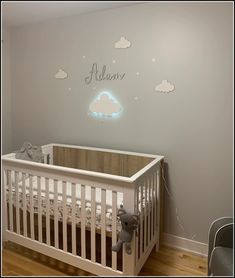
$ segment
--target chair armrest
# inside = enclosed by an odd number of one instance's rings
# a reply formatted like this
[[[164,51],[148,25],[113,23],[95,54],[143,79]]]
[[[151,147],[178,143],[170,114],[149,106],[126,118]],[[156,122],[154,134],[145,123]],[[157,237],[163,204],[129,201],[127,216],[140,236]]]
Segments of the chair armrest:
[[[229,223],[221,227],[217,232],[215,236],[214,247],[218,247],[219,246],[223,247],[232,248],[233,246],[233,223]]]
[[[218,230],[225,225],[229,224],[233,222],[233,218],[231,217],[221,217],[223,218],[216,219],[211,225],[209,229],[208,238],[208,263],[209,263],[212,251],[214,247],[215,241],[215,237]]]

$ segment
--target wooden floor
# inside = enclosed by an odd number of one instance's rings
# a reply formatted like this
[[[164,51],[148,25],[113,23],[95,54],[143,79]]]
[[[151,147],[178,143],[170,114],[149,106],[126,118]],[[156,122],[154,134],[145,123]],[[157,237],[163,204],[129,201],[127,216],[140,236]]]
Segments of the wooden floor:
[[[9,242],[3,249],[2,264],[2,276],[91,276],[93,275],[74,267],[31,250]],[[194,255],[193,254],[168,247],[163,246],[157,254],[154,249],[143,267],[139,275],[142,276],[206,276],[207,272],[207,260],[205,257]]]

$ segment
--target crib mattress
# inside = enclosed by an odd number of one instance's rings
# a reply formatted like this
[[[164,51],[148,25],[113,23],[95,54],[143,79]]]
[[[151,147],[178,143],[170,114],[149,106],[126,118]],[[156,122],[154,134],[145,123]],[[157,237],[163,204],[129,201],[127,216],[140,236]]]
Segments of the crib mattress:
[[[111,232],[112,228],[112,193],[110,190],[106,190],[106,230]],[[86,218],[85,224],[88,228],[91,224],[91,186],[86,186],[85,202]],[[76,193],[75,216],[76,225],[80,225],[81,221],[81,185],[76,183]],[[66,194],[67,222],[71,224],[72,218],[72,187],[71,183],[67,183],[66,188]],[[96,228],[100,229],[101,225],[101,189],[96,188]],[[32,179],[33,191],[33,207],[34,213],[38,214],[39,200],[38,195],[37,178],[35,175]],[[58,183],[58,199],[57,203],[58,209],[58,220],[61,221],[63,220],[63,210],[62,189],[62,183],[60,180]],[[45,180],[43,177],[41,180],[41,211],[42,215],[46,216],[46,187]],[[54,184],[53,180],[49,180],[49,188],[50,210],[50,216],[53,217],[54,213]],[[25,181],[26,195],[25,193],[26,205],[27,211],[30,212],[30,193],[29,178],[26,178]],[[21,179],[18,183],[19,199],[19,208],[23,210],[23,189],[22,182]],[[13,179],[12,186],[12,202],[15,207],[16,204],[16,192],[14,180]],[[123,201],[123,193],[117,192],[117,203],[118,209]],[[117,228],[118,232],[121,229],[119,221],[117,223]],[[9,191],[7,187],[7,202],[9,202]]]
[[[106,230],[110,232],[112,229],[112,193],[110,190],[106,190]],[[90,228],[91,222],[91,187],[86,185],[85,194],[85,206],[86,216],[85,225]],[[66,194],[67,222],[70,223],[72,222],[72,187],[71,183],[66,183]],[[75,217],[76,225],[80,225],[81,221],[81,184],[76,184],[76,196],[75,213]],[[101,189],[96,187],[96,228],[99,229],[101,228]],[[38,194],[37,177],[33,175],[32,179],[33,191],[33,209],[34,213],[38,214],[39,201]],[[62,190],[62,181],[58,181],[58,199],[57,203],[58,211],[58,220],[61,221],[63,220],[63,205],[64,201],[62,198],[63,195]],[[42,215],[46,216],[46,187],[45,180],[43,177],[41,180],[41,211]],[[49,179],[49,183],[50,217],[54,218],[54,183],[52,179]],[[25,180],[25,191],[26,207],[28,212],[30,212],[30,191],[29,180],[28,176]],[[21,177],[18,183],[19,201],[19,208],[23,210],[23,189]],[[15,182],[12,178],[12,202],[15,207],[16,204],[16,195]],[[123,202],[123,193],[117,192],[117,209],[121,206]],[[121,227],[121,222],[117,218],[117,231],[120,231]],[[7,202],[9,202],[9,191],[7,185]],[[146,195],[148,202],[148,191]],[[143,199],[143,208],[145,203]],[[140,210],[140,202],[138,206]]]

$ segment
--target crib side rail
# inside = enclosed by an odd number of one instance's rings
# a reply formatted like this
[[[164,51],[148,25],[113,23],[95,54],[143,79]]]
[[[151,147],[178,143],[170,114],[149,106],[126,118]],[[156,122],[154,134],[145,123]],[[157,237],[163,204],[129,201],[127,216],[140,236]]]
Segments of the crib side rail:
[[[77,172],[67,171],[61,167],[17,161],[13,159],[3,159],[3,178],[4,224],[4,240],[11,240],[48,255],[76,266],[80,265],[83,269],[98,275],[137,275],[145,262],[153,247],[159,242],[160,224],[160,162],[154,165],[133,183],[125,179],[115,180],[83,175]],[[122,268],[118,269],[118,254],[111,252],[112,259],[109,266],[107,260],[107,235],[106,226],[107,194],[111,190],[112,200],[112,213],[116,216],[118,205],[117,194],[123,193],[123,205],[127,212],[140,214],[140,222],[138,233],[134,235],[132,242],[132,255],[128,255],[124,250],[122,256]],[[96,237],[97,233],[96,220],[96,210],[93,208],[100,204],[100,226],[99,230],[100,238],[100,261],[97,261]],[[87,227],[85,217],[87,213],[85,202],[87,186],[91,187],[90,198],[90,220],[89,235],[87,235]],[[117,240],[117,218],[112,216],[112,223],[110,233],[113,246]],[[77,218],[76,205],[80,201],[81,221],[76,224]],[[89,255],[86,250],[86,241],[89,236],[91,248]],[[98,205],[96,198],[96,188],[100,189],[100,201]],[[71,202],[71,215],[68,214],[66,203]],[[79,239],[80,243],[80,254],[74,246]],[[61,200],[61,206],[62,216],[59,215],[58,200]],[[72,241],[71,251],[68,247],[69,233]],[[69,215],[71,219],[70,231],[66,222]],[[35,204],[34,194],[35,190],[38,196],[37,204]],[[78,225],[80,230],[79,238],[75,235]],[[69,183],[71,187],[70,195],[66,187]],[[37,208],[36,227],[34,216]],[[53,196],[54,203],[51,205],[51,196]],[[80,198],[75,196],[79,190]],[[63,238],[59,239],[60,230]],[[62,190],[59,190],[59,182],[61,186]],[[41,206],[44,199],[44,207]],[[18,206],[21,202],[22,207]],[[52,217],[54,222],[50,221]]]
[[[136,179],[133,188],[127,187],[125,189],[124,198],[123,202],[125,210],[131,213],[139,215],[139,228],[134,234],[131,244],[132,254],[128,255],[123,249],[123,256],[124,266],[123,271],[124,275],[138,275],[141,269],[154,247],[155,245],[157,251],[159,247],[160,229],[161,198],[161,166],[164,160],[161,160],[156,163],[143,174]]]
[[[156,251],[158,251],[159,245],[160,234],[161,194],[161,164],[163,163],[163,159],[156,164],[143,176],[137,181],[136,186],[135,196],[136,204],[136,211],[140,219],[138,232],[135,241],[136,248],[135,269],[135,274],[137,275],[146,261],[154,246],[156,246]]]
[[[112,245],[116,243],[117,239],[117,226],[118,194],[123,196],[130,193],[125,192],[125,185],[113,182],[109,184],[72,176],[56,173],[42,169],[33,170],[22,166],[19,162],[17,165],[3,162],[4,235],[4,240],[10,240],[33,249],[37,251],[64,261],[77,267],[78,265],[85,270],[100,275],[123,275],[123,268],[118,267],[118,255],[114,252],[110,252],[111,256],[111,262],[108,262],[107,251],[107,238],[110,237]],[[112,213],[110,231],[107,231],[107,216],[109,206],[107,205],[108,194],[112,196]],[[97,228],[97,208],[99,205],[100,217],[99,228]],[[87,199],[88,186],[90,189],[89,201],[90,207],[88,212]],[[97,234],[100,234],[100,249],[96,246]],[[100,193],[100,201],[97,203],[97,198],[98,190]],[[88,213],[90,218],[90,224],[87,223]],[[87,245],[89,241],[89,251],[87,253]],[[75,194],[79,192],[79,199]]]

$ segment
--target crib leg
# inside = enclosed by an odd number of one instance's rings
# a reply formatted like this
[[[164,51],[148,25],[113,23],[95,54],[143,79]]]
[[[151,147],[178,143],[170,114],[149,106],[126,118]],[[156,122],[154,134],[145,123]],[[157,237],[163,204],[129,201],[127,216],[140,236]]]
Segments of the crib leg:
[[[1,247],[2,251],[5,247],[7,247],[9,241],[8,240],[4,240],[3,238],[2,243],[2,249]]]
[[[1,230],[2,234],[2,251],[7,245],[8,241],[6,233],[7,228],[6,219],[6,215],[4,212],[2,215],[3,224],[2,227],[2,232]],[[5,211],[6,207],[5,208],[4,206],[2,211],[6,212]]]
[[[157,235],[156,239],[155,252],[158,252],[160,248],[160,229],[158,228],[159,226],[159,224],[157,224]]]
[[[157,240],[155,247],[155,252],[158,252],[159,250],[159,240]]]

